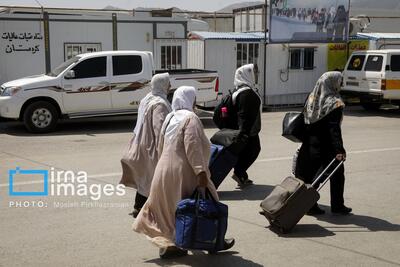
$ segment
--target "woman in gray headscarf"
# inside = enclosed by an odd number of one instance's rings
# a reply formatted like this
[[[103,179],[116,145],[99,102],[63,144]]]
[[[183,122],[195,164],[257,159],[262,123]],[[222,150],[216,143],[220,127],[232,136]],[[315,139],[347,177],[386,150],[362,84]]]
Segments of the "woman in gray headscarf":
[[[299,152],[295,173],[297,177],[303,180],[307,183],[311,183],[322,170],[335,158],[340,161],[346,159],[346,152],[343,146],[341,130],[341,124],[343,116],[343,110],[345,105],[339,94],[343,75],[339,72],[327,72],[318,80],[314,89],[308,97],[304,110],[304,114],[307,133]],[[331,202],[331,210],[333,213],[346,214],[350,213],[352,209],[344,205],[344,183],[345,179],[343,165],[330,180]],[[317,215],[325,213],[317,204],[307,213],[310,215]]]
[[[135,218],[146,201],[149,194],[151,184],[154,172],[159,156],[157,148],[159,137],[162,125],[167,115],[171,110],[171,106],[167,99],[167,96],[170,89],[170,79],[168,73],[154,75],[152,79],[151,84],[151,92],[142,99],[139,106],[137,120],[133,135],[128,148],[121,161],[123,171],[122,178],[120,183],[137,190],[135,200],[134,209],[131,214]]]
[[[175,91],[172,103],[173,112],[168,115],[162,127],[159,148],[161,156],[155,171],[149,197],[139,214],[133,225],[133,230],[139,233],[145,234],[154,244],[160,248],[160,256],[164,258],[187,255],[187,251],[175,247],[175,213],[178,202],[185,198],[189,198],[197,187],[207,187],[215,199],[218,200],[218,196],[215,188],[211,180],[208,165],[210,154],[210,143],[204,132],[201,121],[193,111],[193,108],[195,104],[196,94],[195,88],[184,86],[179,88]],[[227,249],[233,246],[235,241],[231,240],[225,244]]]

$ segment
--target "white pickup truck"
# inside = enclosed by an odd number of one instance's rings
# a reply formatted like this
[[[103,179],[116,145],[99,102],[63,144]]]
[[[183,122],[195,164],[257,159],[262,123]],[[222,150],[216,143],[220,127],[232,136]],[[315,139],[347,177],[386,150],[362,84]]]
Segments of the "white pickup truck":
[[[150,81],[153,74],[163,72],[154,70],[153,63],[153,56],[151,52],[131,51],[106,51],[77,55],[64,63],[47,74],[28,77],[8,82],[1,85],[0,94],[0,117],[22,120],[28,131],[42,133],[54,130],[59,118],[75,118],[132,114],[136,112],[140,101],[150,90]],[[169,70],[173,90],[182,85],[194,86],[197,90],[197,104],[201,105],[207,102],[217,100],[219,83],[217,71],[184,69],[182,70]]]

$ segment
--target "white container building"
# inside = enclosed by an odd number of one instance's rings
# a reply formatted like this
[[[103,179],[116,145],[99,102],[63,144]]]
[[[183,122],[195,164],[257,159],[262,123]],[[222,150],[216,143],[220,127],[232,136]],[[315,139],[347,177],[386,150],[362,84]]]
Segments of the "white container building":
[[[99,11],[95,12],[57,9],[44,10],[32,8],[28,9],[11,8],[0,11],[0,83],[27,76],[44,73],[49,71],[76,54],[90,52],[112,50],[136,50],[151,51],[154,55],[156,69],[179,69],[186,68],[187,56],[187,39],[188,19],[166,15],[161,12],[153,13],[151,11],[138,13]]]

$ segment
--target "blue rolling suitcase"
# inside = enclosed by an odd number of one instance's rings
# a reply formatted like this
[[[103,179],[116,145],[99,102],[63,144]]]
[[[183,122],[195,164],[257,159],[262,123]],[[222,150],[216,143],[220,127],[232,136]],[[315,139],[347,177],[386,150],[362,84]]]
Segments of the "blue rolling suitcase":
[[[232,169],[237,163],[238,157],[226,148],[220,145],[211,144],[211,155],[209,163],[209,168],[211,175],[211,179],[214,184],[217,189]]]
[[[192,196],[188,199],[183,199],[178,203],[175,216],[176,220],[175,221],[176,230],[175,243],[177,247],[185,249],[205,250],[214,253],[224,249],[224,243],[228,220],[228,206],[215,200],[212,196],[208,189],[206,189],[206,195],[201,197],[202,194],[196,189]]]

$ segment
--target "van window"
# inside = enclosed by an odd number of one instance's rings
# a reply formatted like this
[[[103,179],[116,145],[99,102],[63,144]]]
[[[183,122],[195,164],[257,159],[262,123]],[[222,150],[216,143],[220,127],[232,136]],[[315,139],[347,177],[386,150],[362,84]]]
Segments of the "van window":
[[[137,55],[126,55],[122,56],[114,56],[112,57],[113,65],[113,74],[114,76],[125,75],[141,73],[143,67],[142,60],[141,56]]]
[[[361,71],[365,60],[366,55],[353,55],[351,59],[348,66],[347,70],[356,71]]]
[[[391,58],[391,71],[400,71],[400,55],[392,55]]]
[[[106,57],[96,57],[98,58],[93,58],[87,59],[81,62],[76,66],[72,69],[75,73],[75,78],[73,79],[80,79],[89,78],[102,77],[106,76]]]
[[[368,56],[367,62],[365,67],[365,71],[374,71],[379,72],[382,70],[383,56],[373,55],[369,55],[371,56]]]

